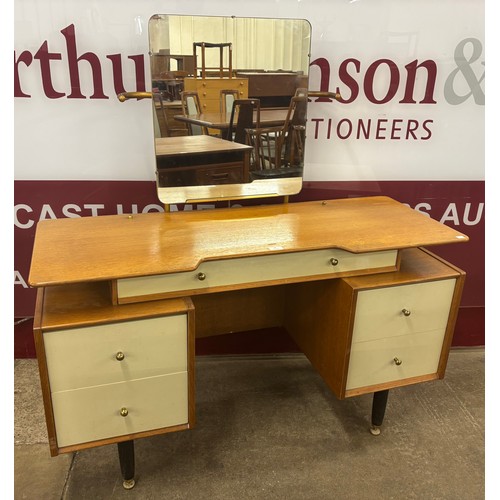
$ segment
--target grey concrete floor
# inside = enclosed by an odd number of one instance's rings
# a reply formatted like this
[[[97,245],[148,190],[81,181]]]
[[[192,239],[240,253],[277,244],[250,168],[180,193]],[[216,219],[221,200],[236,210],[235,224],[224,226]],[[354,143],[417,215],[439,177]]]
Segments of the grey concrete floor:
[[[375,437],[368,432],[372,399],[369,395],[338,401],[304,357],[296,354],[261,357],[198,357],[196,364],[197,396],[197,425],[194,430],[141,439],[135,442],[136,462],[136,486],[131,490],[123,490],[116,444],[51,458],[48,448],[36,360],[15,360],[15,429],[14,491],[16,499],[68,500],[93,499],[284,499],[290,500],[357,499],[427,499],[474,500],[484,498],[485,438],[484,349],[452,350],[445,379],[392,390],[390,394],[382,434]]]

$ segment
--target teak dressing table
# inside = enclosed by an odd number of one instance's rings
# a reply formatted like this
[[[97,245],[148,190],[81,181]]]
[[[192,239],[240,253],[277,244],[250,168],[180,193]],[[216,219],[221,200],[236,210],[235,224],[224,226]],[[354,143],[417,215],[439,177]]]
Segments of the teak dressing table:
[[[117,442],[125,488],[134,486],[134,439],[158,434],[189,429],[195,425],[194,338],[283,325],[336,396],[340,399],[373,392],[372,433],[380,433],[389,389],[444,377],[464,280],[466,274],[423,247],[468,241],[468,237],[387,197],[370,197],[200,211],[121,215],[42,221],[37,227],[29,281],[38,291],[34,331],[51,455]]]

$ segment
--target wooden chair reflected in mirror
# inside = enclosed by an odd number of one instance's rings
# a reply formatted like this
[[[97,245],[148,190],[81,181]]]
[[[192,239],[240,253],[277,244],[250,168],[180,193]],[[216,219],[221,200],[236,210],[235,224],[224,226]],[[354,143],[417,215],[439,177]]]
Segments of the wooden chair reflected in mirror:
[[[296,90],[295,97],[301,98],[296,101],[295,109],[290,121],[290,129],[288,137],[285,144],[285,158],[289,166],[296,167],[302,167],[304,162],[304,151],[306,127],[306,122],[308,95],[308,90],[305,88],[299,88]]]
[[[222,89],[220,92],[220,110],[222,114],[226,114],[231,112],[234,101],[239,98],[239,94],[237,90],[233,89]]]
[[[242,144],[250,144],[251,140],[248,135],[247,130],[259,129],[260,125],[260,99],[235,99],[232,105],[227,135],[228,140]]]
[[[152,94],[153,116],[154,122],[154,132],[155,138],[164,137],[169,137],[171,134],[169,128],[168,119],[162,95],[160,91],[153,91]]]
[[[307,95],[292,96],[285,120],[282,126],[258,128],[248,131],[248,136],[250,143],[254,148],[256,161],[252,174],[253,179],[276,177],[286,177],[301,176],[303,171],[305,128],[306,123]]]
[[[253,145],[251,136],[250,135],[252,130],[260,128],[260,99],[235,99],[232,105],[231,114],[226,139],[240,144]],[[250,155],[250,169],[255,169],[257,164],[256,152],[255,147]]]
[[[185,116],[192,115],[197,115],[201,114],[201,105],[199,97],[197,92],[191,91],[181,91],[181,101],[183,113]],[[187,123],[188,127],[189,135],[208,135],[208,131],[207,128],[202,126],[191,123]]]

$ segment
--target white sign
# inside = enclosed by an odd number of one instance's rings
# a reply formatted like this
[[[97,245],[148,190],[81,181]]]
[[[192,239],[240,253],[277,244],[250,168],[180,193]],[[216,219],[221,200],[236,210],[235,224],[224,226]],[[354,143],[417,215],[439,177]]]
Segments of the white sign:
[[[259,16],[308,19],[312,27],[310,90],[340,91],[343,102],[311,102],[308,115],[305,179],[315,181],[352,180],[483,180],[484,174],[484,4],[476,1],[449,2],[416,0],[303,2],[294,0],[241,2],[219,1],[162,2],[158,1],[128,2],[83,2],[75,0],[17,0],[15,4],[15,180],[153,180],[155,167],[151,102],[147,100],[121,103],[115,98],[118,91],[150,90],[148,20],[155,13],[167,14]]]

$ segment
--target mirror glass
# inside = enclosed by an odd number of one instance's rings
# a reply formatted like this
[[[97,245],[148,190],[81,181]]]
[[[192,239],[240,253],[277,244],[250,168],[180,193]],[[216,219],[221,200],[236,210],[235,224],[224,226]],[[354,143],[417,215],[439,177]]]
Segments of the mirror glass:
[[[309,23],[304,20],[199,16],[154,15],[149,22],[149,30],[153,115],[155,137],[156,175],[159,198],[164,204],[287,195],[298,193],[302,185],[311,30]]]

